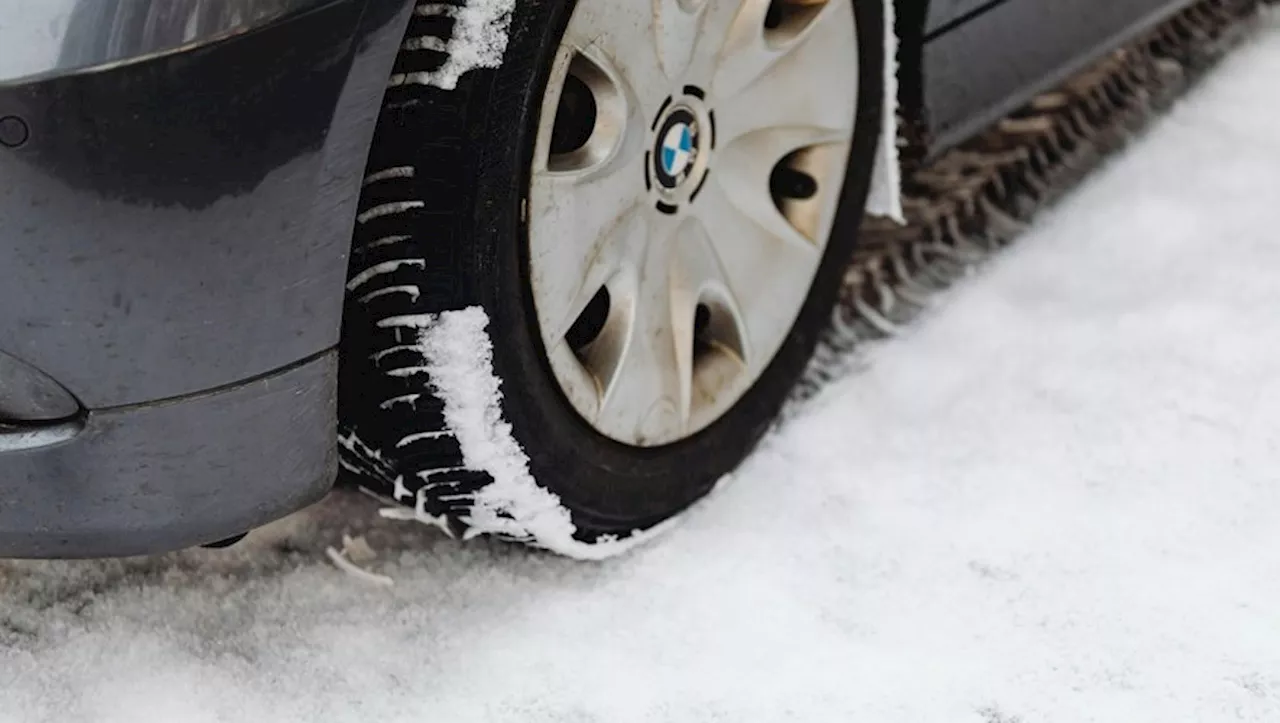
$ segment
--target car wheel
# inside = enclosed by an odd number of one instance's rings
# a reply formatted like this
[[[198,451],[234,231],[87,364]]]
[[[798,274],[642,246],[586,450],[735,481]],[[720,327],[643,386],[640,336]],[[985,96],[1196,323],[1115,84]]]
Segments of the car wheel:
[[[884,31],[883,3],[859,0],[529,0],[512,9],[502,66],[449,77],[448,37],[460,36],[465,11],[436,5],[437,15],[416,15],[380,116],[354,238],[342,347],[340,407],[343,470],[351,479],[457,534],[493,533],[579,556],[598,557],[623,548],[702,498],[757,445],[801,373],[827,320],[861,220],[880,130]]]

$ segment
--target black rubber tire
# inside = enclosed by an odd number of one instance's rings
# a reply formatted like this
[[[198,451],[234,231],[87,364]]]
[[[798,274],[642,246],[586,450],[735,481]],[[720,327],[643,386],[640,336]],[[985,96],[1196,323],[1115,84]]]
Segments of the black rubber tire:
[[[860,46],[859,105],[849,173],[831,239],[811,293],[792,332],[757,384],[723,418],[692,438],[662,448],[642,449],[621,445],[595,432],[564,399],[545,359],[526,281],[527,232],[521,220],[533,139],[550,64],[576,0],[519,0],[515,5],[505,60],[500,68],[470,71],[450,91],[419,85],[392,86],[387,93],[368,167],[370,174],[394,167],[414,167],[415,175],[369,183],[361,201],[360,212],[391,203],[414,200],[419,207],[357,224],[351,264],[352,277],[380,263],[421,258],[426,264],[405,265],[365,283],[349,295],[345,313],[340,392],[345,477],[390,498],[399,479],[400,500],[411,504],[422,483],[417,472],[459,466],[463,460],[457,442],[446,436],[396,446],[409,433],[445,429],[441,402],[431,396],[430,380],[420,375],[389,377],[386,369],[414,362],[393,349],[405,339],[376,323],[384,318],[482,307],[494,345],[493,365],[506,393],[501,408],[538,484],[558,496],[573,518],[577,542],[590,544],[605,536],[616,538],[653,527],[686,509],[743,460],[767,431],[813,352],[818,337],[827,324],[861,221],[881,128],[884,17],[880,0],[854,1]],[[493,481],[483,470],[438,474],[419,502],[425,513],[446,519],[455,532],[466,530],[470,495]],[[441,52],[403,51],[395,73],[437,69],[445,59]],[[449,36],[451,20],[415,17],[408,36]],[[371,292],[399,285],[417,286],[421,294],[388,293],[362,302]],[[410,394],[422,395],[415,405],[383,403]],[[388,237],[408,237],[391,244],[375,244]]]

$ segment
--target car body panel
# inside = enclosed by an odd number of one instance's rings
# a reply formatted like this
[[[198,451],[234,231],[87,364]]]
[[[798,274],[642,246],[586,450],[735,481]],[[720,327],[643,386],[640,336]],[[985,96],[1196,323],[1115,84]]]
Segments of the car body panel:
[[[17,435],[0,434],[0,555],[5,557],[66,558],[139,555],[211,543],[254,529],[317,501],[331,488],[337,466],[333,412],[336,396],[336,352],[331,351],[275,374],[183,400],[90,412],[69,423],[24,428],[31,444],[8,445]]]
[[[267,373],[334,346],[338,340],[348,247],[364,158],[396,43],[379,41],[358,54],[354,48],[366,1],[342,0],[233,39],[95,72],[81,72],[0,88],[0,115],[22,118],[30,129],[30,140],[0,157],[0,349],[46,372],[92,410],[177,397]]]
[[[989,10],[1000,4],[1017,0],[931,0],[927,5],[927,19],[924,29],[926,37],[944,32],[951,26],[961,24],[973,16]]]
[[[37,78],[104,68],[117,63],[133,63],[165,53],[206,45],[264,26],[280,18],[321,7],[336,0],[6,0],[1,6],[6,21],[0,24],[0,83],[28,82]]]
[[[1045,0],[1010,0],[955,29],[926,43],[925,54],[927,109],[937,149],[950,147],[969,137],[1035,95],[1050,88],[1097,59],[1190,4],[1191,0],[1114,0],[1086,5]]]
[[[1053,0],[1000,0],[983,4],[970,2],[899,0],[899,33],[912,56],[903,60],[902,103],[925,158],[934,157],[972,137],[986,126],[1100,57],[1191,4],[1193,0],[1093,0],[1089,2]]]
[[[368,152],[386,83],[413,4],[408,0],[316,0],[299,10],[179,47],[94,64],[92,55],[0,85],[0,118],[21,119],[26,142],[0,148],[0,352],[6,377],[0,391],[0,556],[118,555],[163,550],[232,536],[287,513],[324,493],[336,476],[335,348],[339,335],[351,232]],[[82,4],[91,15],[68,23],[91,26],[105,3]],[[66,392],[80,406],[71,419],[52,419],[68,410]],[[156,13],[173,12],[172,0],[155,0]],[[105,0],[135,7],[144,0]],[[196,13],[208,4],[183,0]]]

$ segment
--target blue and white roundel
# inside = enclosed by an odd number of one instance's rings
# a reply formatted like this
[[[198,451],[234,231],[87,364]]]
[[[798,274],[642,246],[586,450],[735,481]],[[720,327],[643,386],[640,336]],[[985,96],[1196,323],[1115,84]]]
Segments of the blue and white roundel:
[[[669,128],[662,142],[661,155],[662,169],[667,176],[673,179],[679,179],[686,171],[694,159],[694,145],[692,129],[689,124],[682,122],[677,122]]]

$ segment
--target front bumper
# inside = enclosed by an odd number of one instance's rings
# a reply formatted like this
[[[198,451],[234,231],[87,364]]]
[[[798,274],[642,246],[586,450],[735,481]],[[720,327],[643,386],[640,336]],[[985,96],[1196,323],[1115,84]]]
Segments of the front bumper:
[[[252,529],[316,501],[328,490],[336,472],[333,409],[336,397],[336,352],[329,353],[263,378],[191,398],[90,412],[78,418],[23,430],[30,444],[19,442],[3,452],[6,434],[0,433],[0,557],[89,557],[146,554],[217,541]]]
[[[397,0],[0,0],[0,357],[24,373],[0,379],[0,557],[128,555],[210,542],[251,529],[320,497],[334,479],[334,350],[338,337],[351,226],[374,122],[411,2]],[[21,28],[33,7],[73,9],[70,15],[48,26]]]

